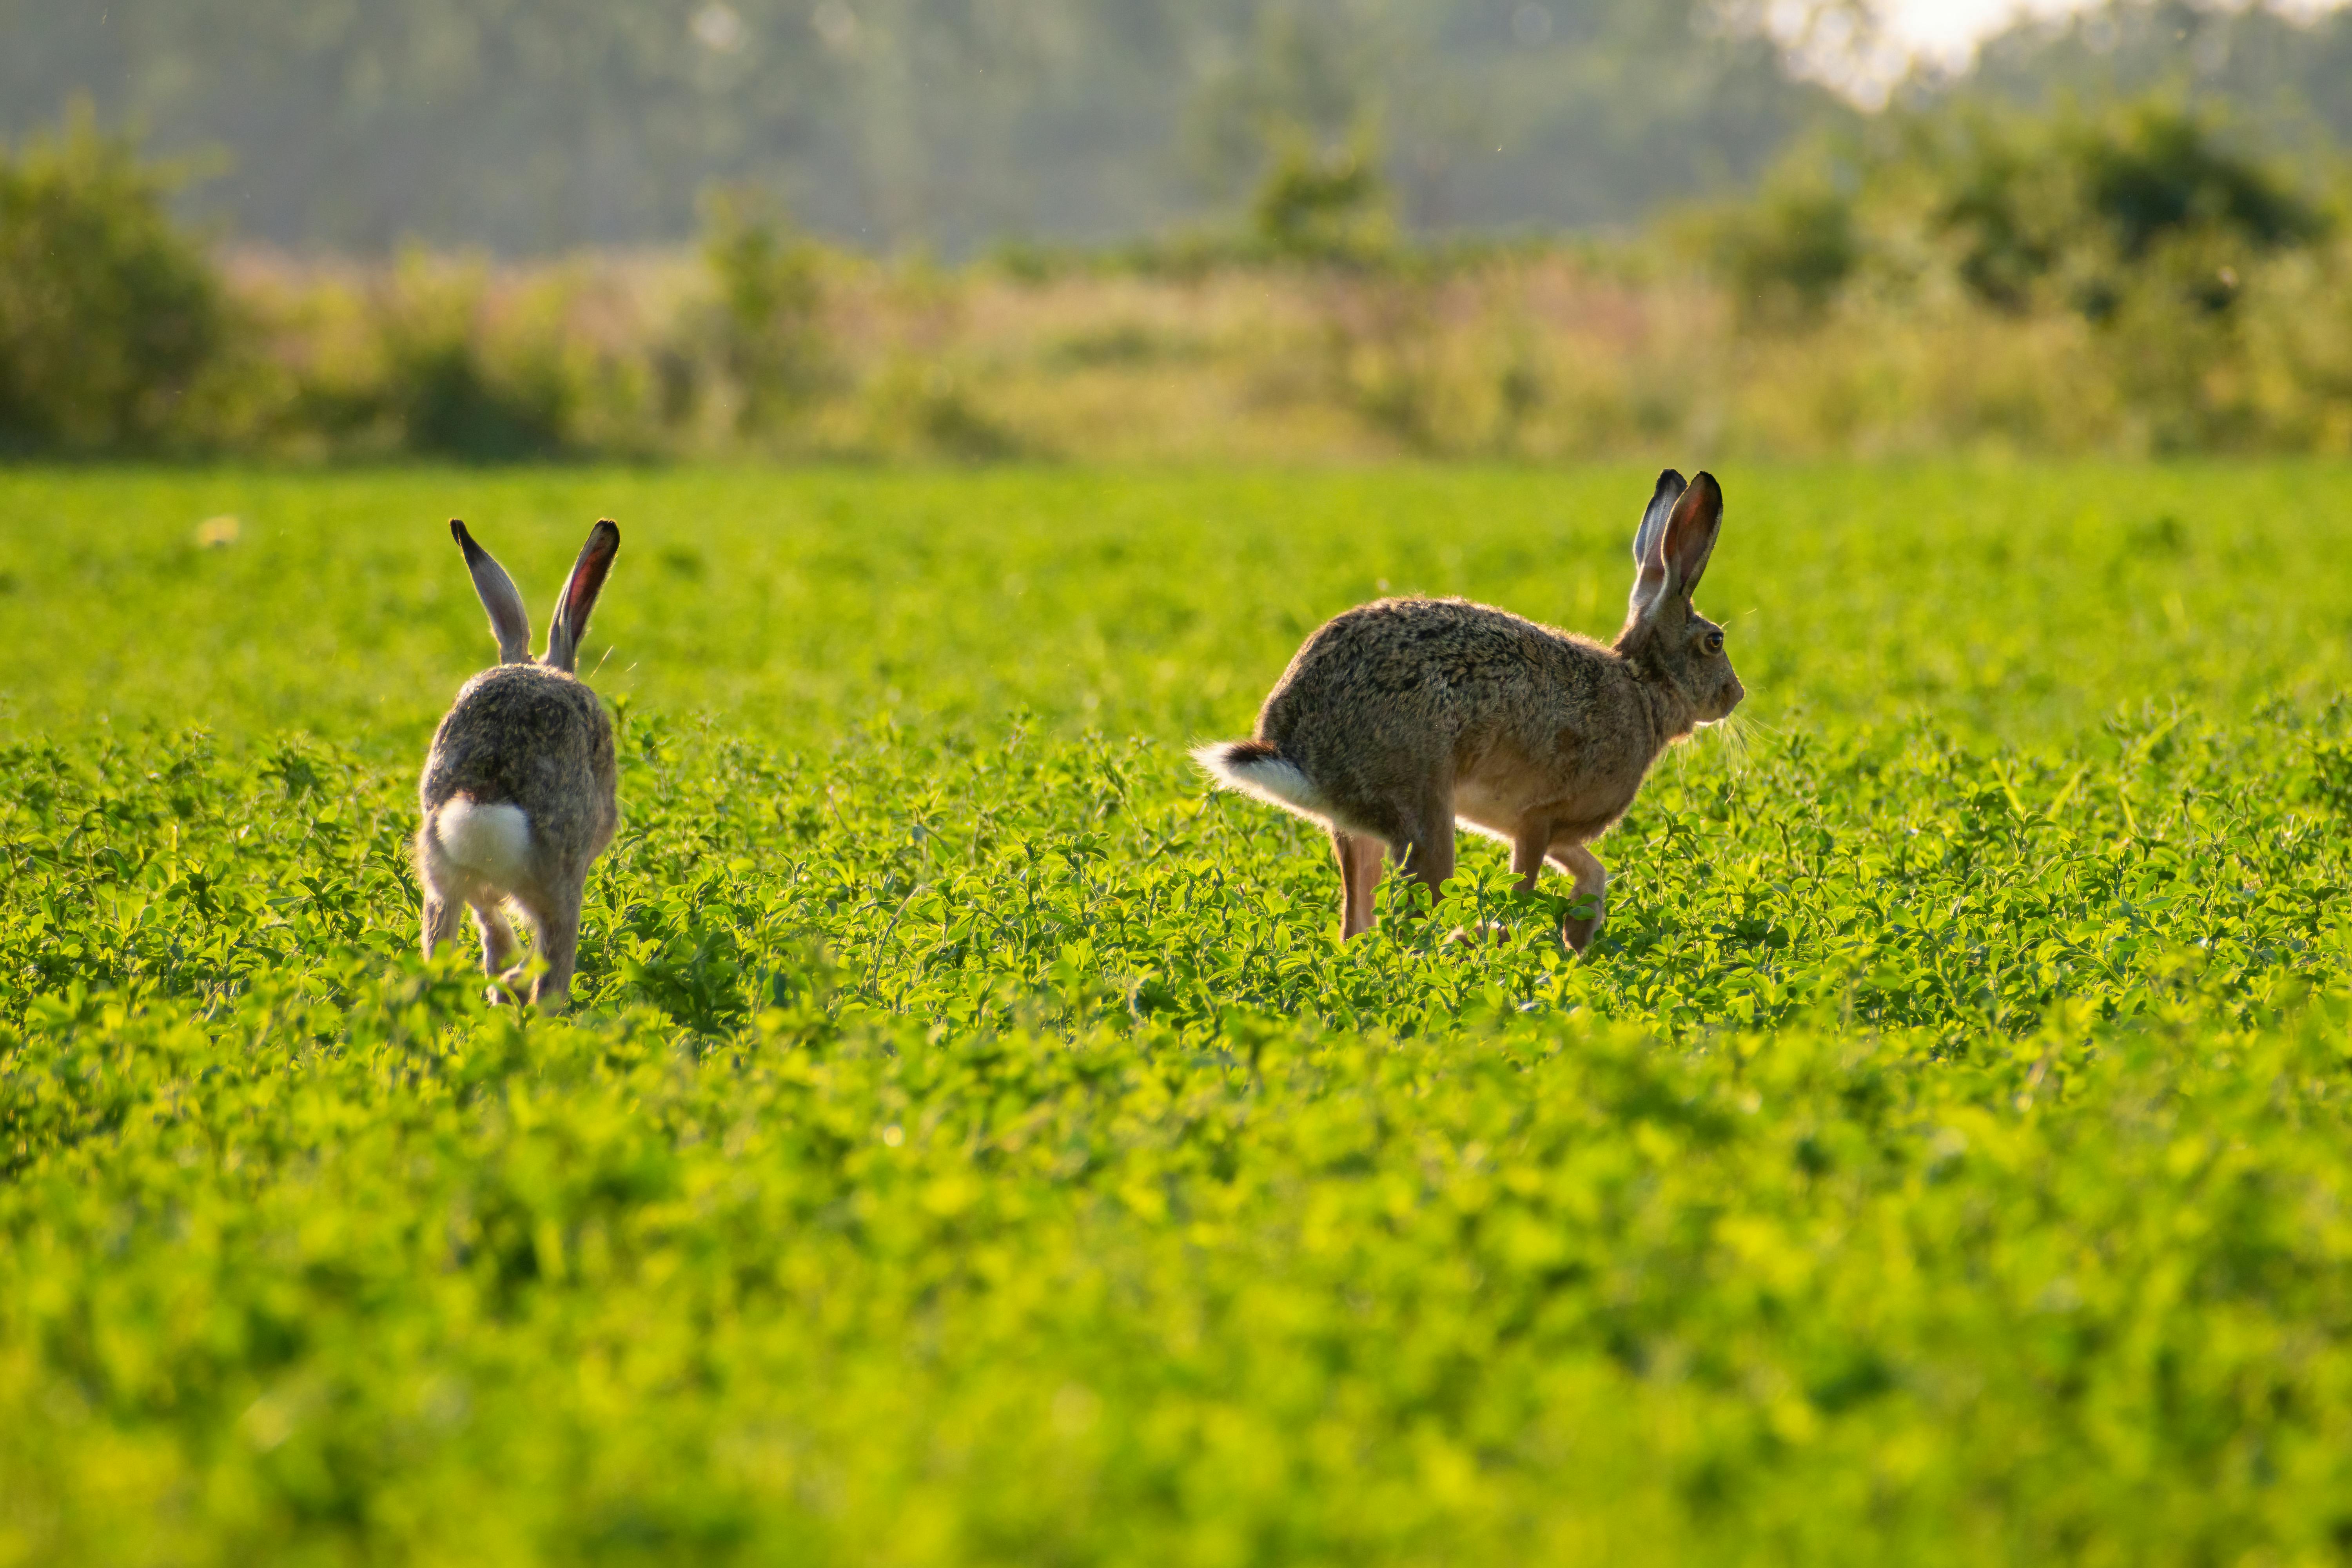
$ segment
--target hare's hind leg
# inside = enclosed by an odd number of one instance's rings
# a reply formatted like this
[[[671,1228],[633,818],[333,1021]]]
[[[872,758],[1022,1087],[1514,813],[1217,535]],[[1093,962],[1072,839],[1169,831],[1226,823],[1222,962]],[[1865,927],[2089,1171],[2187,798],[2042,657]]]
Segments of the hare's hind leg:
[[[1551,847],[1549,858],[1573,878],[1573,890],[1580,908],[1588,898],[1591,901],[1590,916],[1573,915],[1563,922],[1562,938],[1570,947],[1580,952],[1586,950],[1605,919],[1608,872],[1602,863],[1581,843],[1557,843]]]
[[[1343,882],[1343,942],[1372,930],[1377,921],[1373,895],[1381,873],[1384,846],[1376,836],[1349,834],[1334,826],[1330,835]]]
[[[438,950],[455,938],[461,902],[447,896],[432,883],[428,877],[425,880],[422,913],[422,948],[424,956],[429,961]]]
[[[532,917],[541,969],[530,994],[534,1004],[548,1011],[562,1011],[569,1006],[569,986],[574,973],[583,889],[576,888],[535,898],[527,906]]]
[[[484,969],[491,977],[504,979],[516,963],[519,944],[514,931],[499,902],[494,900],[486,900],[471,905],[477,929],[481,938]]]

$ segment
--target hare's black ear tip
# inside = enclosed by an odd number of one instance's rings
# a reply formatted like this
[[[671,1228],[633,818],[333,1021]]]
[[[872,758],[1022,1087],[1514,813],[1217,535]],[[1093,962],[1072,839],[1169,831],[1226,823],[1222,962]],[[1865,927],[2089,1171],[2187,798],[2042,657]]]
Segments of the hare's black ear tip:
[[[620,540],[620,531],[615,522],[608,518],[598,521],[592,531],[593,536],[602,542],[607,550],[617,549]]]
[[[1678,470],[1669,468],[1662,470],[1654,493],[1665,493],[1679,494],[1685,488],[1683,477]]]
[[[1693,487],[1709,494],[1719,500],[1721,495],[1721,488],[1717,480],[1708,471],[1701,470],[1694,477]]]
[[[449,528],[452,538],[462,545],[469,542],[469,537],[465,524],[461,520],[453,518],[449,521]]]

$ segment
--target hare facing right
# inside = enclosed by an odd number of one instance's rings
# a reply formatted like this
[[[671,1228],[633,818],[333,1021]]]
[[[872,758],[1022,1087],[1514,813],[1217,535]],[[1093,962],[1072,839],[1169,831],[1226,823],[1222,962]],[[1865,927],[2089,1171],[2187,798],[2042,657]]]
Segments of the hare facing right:
[[[1255,740],[1202,745],[1192,755],[1218,782],[1328,826],[1343,880],[1343,941],[1373,929],[1373,896],[1386,852],[1437,895],[1454,869],[1456,823],[1507,842],[1522,889],[1532,890],[1547,860],[1571,876],[1580,907],[1563,923],[1562,940],[1582,952],[1604,918],[1608,872],[1587,847],[1622,816],[1656,757],[1699,725],[1727,717],[1745,696],[1724,650],[1723,628],[1696,613],[1692,601],[1721,527],[1722,492],[1704,471],[1689,486],[1671,468],[1662,474],[1633,542],[1637,572],[1625,624],[1612,647],[1463,599],[1391,598],[1348,611],[1328,621],[1303,645],[1262,708]]]
[[[456,934],[460,905],[470,906],[482,939],[485,969],[504,986],[520,981],[516,937],[502,906],[510,900],[530,919],[542,968],[532,987],[531,1001],[552,1011],[568,1005],[586,875],[618,827],[616,758],[611,724],[597,699],[573,674],[577,648],[618,548],[620,532],[610,520],[596,522],[562,589],[541,659],[531,660],[528,616],[512,580],[458,520],[450,523],[498,641],[501,662],[468,681],[436,730],[420,783],[423,822],[415,845],[423,890],[423,949],[427,959]]]

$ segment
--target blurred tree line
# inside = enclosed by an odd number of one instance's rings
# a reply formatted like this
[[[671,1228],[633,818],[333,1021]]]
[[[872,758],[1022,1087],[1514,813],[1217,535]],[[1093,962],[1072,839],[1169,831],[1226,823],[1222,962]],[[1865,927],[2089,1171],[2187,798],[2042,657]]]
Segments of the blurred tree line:
[[[828,238],[879,253],[918,244],[956,257],[1007,235],[1078,243],[1123,238],[1227,210],[1260,180],[1283,129],[1331,147],[1375,132],[1396,219],[1407,232],[1589,229],[1637,223],[1661,205],[1742,187],[1791,140],[1856,118],[1851,107],[1793,68],[1781,44],[1790,15],[1868,13],[1870,0],[660,0],[622,6],[589,0],[0,0],[0,138],[22,138],[86,95],[107,124],[136,126],[157,154],[216,160],[177,208],[247,240],[381,255],[405,239],[517,255],[680,240],[695,230],[697,194],[715,184],[761,186]],[[2012,26],[1958,82],[1916,76],[1906,101],[1966,94],[2047,108],[2055,96],[2124,97],[2160,87],[2236,104],[2277,145],[2352,142],[2352,18],[2209,2],[2113,0],[2082,16]]]
[[[1380,86],[1416,7],[1234,6],[1235,49],[1210,50],[1181,95],[1180,153],[1225,216],[1103,242],[1003,243],[958,268],[830,239],[772,181],[667,183],[698,246],[517,264],[410,240],[383,257],[310,259],[220,247],[218,222],[188,226],[171,205],[202,166],[150,160],[88,103],[0,152],[0,452],[237,451],[313,458],[683,456],[747,450],[859,457],[1104,450],[1131,428],[1155,433],[1138,451],[1256,451],[1271,431],[1357,430],[1373,449],[1570,456],[1673,443],[1759,452],[1943,448],[1988,442],[2040,450],[2352,449],[2352,242],[2332,79],[2309,74],[2352,41],[2352,17],[2121,3],[2062,23],[2021,24],[1960,79],[1914,74],[1880,111],[1822,108],[1772,64],[1760,29],[1708,31],[1696,8],[1612,11],[1584,59],[1685,59],[1641,87],[1685,179],[1646,191],[1654,221],[1603,237],[1433,236],[1425,128]],[[1705,200],[1691,124],[1754,116],[1756,172]],[[1488,13],[1532,69],[1568,24],[1566,8]],[[693,48],[727,58],[749,48],[747,11],[684,15]],[[811,49],[857,49],[881,9],[810,12]],[[531,68],[553,69],[601,37],[612,68],[644,64],[586,16]],[[478,153],[453,214],[520,170]],[[335,11],[314,44],[418,8]],[[1160,44],[1199,20],[1139,7],[1129,19]],[[1703,103],[1748,60],[1769,93]],[[1453,196],[1508,184],[1499,163],[1453,180]],[[452,71],[497,32],[478,25],[466,51],[409,62]],[[1599,90],[1559,109],[1555,127],[1613,100]],[[987,26],[1040,26],[1052,7],[1007,13]],[[1560,161],[1606,184],[1607,153]],[[1488,109],[1509,102],[1510,71],[1497,71]],[[558,160],[539,184],[586,176]],[[441,189],[414,159],[411,189]],[[985,33],[985,6],[952,14]]]
[[[1705,0],[667,0],[621,6],[591,0],[0,0],[0,137],[55,124],[72,95],[88,94],[107,123],[137,126],[160,155],[221,153],[224,167],[187,191],[181,210],[249,240],[380,254],[405,239],[535,255],[583,247],[673,242],[695,231],[697,194],[714,184],[760,185],[818,233],[874,252],[921,245],[952,257],[1009,234],[1064,242],[1118,239],[1228,208],[1259,178],[1273,123],[1331,142],[1375,126],[1401,220],[1410,228],[1566,228],[1634,222],[1662,200],[1737,186],[1795,132],[1844,111],[1829,93],[1792,76],[1761,28]]]
[[[2294,154],[2352,146],[2352,13],[2339,5],[2216,3],[2212,0],[2107,0],[2083,12],[2053,19],[2021,19],[1985,41],[1965,72],[1952,78],[1924,72],[1908,82],[1897,101],[1914,107],[1952,101],[2046,111],[2072,103],[2098,103],[2165,90],[2210,109],[2221,108],[2269,144]]]

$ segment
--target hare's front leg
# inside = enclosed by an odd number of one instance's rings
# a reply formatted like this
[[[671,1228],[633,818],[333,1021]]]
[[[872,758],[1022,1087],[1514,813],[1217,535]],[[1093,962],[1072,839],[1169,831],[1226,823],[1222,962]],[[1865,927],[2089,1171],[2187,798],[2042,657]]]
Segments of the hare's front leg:
[[[1511,840],[1511,869],[1518,878],[1517,889],[1522,893],[1534,891],[1549,847],[1549,820],[1539,818],[1530,823],[1523,823]],[[1507,935],[1507,929],[1501,922],[1490,922],[1477,929],[1475,936],[1500,942]],[[1474,936],[1470,930],[1456,930],[1448,941],[1467,941]]]
[[[1428,888],[1433,906],[1443,898],[1444,886],[1454,873],[1456,859],[1455,826],[1450,781],[1435,789],[1419,809],[1404,816],[1403,829],[1391,847],[1399,861],[1400,875],[1411,875]]]
[[[1553,845],[1549,858],[1572,877],[1574,895],[1580,908],[1587,899],[1591,900],[1590,916],[1575,915],[1565,921],[1562,927],[1562,939],[1579,953],[1585,951],[1604,921],[1608,872],[1601,861],[1581,843],[1565,842]]]
[[[1518,889],[1521,893],[1532,892],[1537,889],[1540,873],[1549,855],[1550,847],[1550,825],[1548,819],[1538,819],[1522,824],[1512,839],[1511,871],[1519,878]]]

